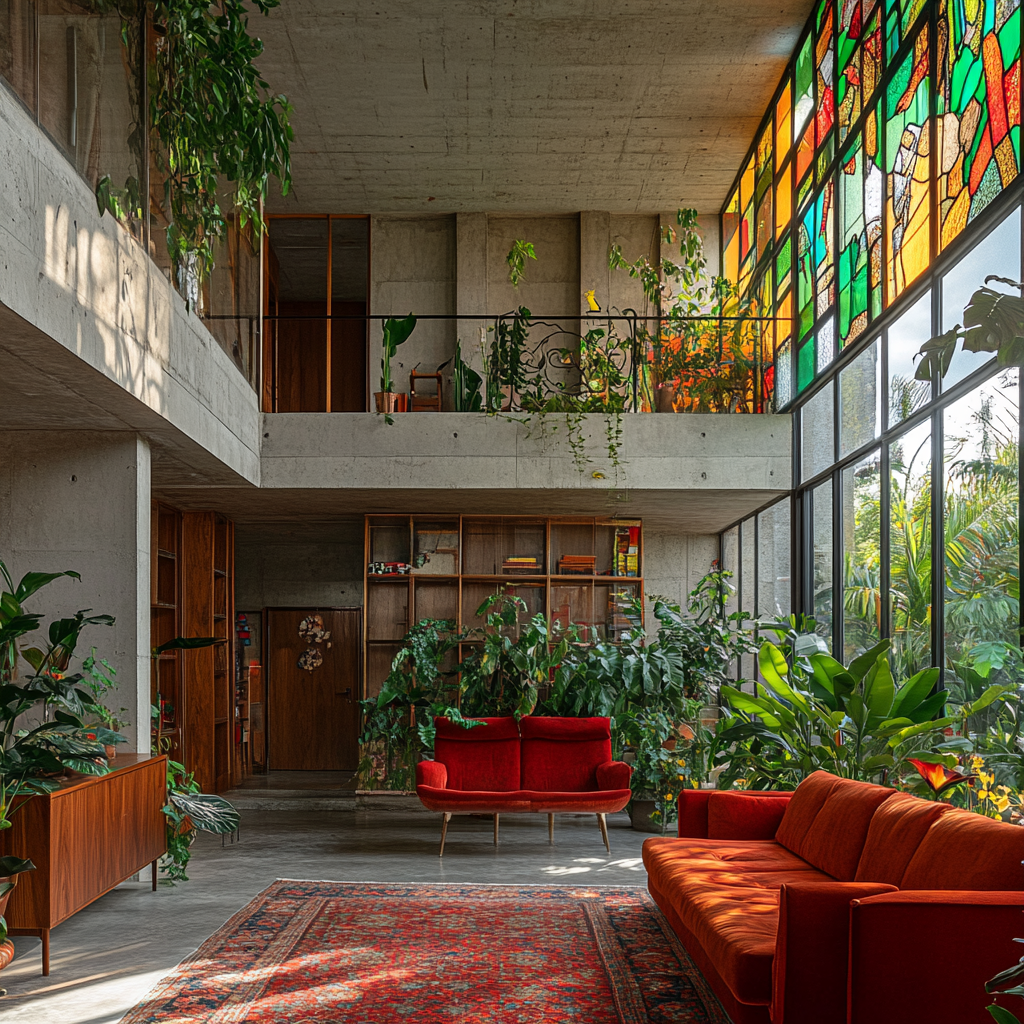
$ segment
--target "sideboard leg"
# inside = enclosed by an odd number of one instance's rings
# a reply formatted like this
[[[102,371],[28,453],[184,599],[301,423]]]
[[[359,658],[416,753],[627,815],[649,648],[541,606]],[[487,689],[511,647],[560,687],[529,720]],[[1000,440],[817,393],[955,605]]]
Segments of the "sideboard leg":
[[[599,820],[602,836],[607,851],[610,855],[610,847],[607,829],[606,816],[604,813],[599,813],[597,816]]]
[[[554,822],[554,816],[551,812],[548,815],[548,822],[549,844],[553,846]]]
[[[158,879],[158,860],[153,860],[151,863],[151,883],[152,891],[157,891]]]
[[[42,955],[42,976],[49,976],[50,972],[50,928],[45,928],[41,930]]]
[[[493,839],[495,846],[498,846],[499,826],[499,814],[495,812],[494,816]]]
[[[452,816],[451,812],[444,812],[443,815],[441,839],[439,854],[439,857],[443,857],[447,829],[449,820]]]

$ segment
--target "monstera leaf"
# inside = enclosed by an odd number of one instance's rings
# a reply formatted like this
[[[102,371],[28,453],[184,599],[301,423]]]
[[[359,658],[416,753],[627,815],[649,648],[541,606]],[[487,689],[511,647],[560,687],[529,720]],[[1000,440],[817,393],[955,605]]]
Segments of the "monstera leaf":
[[[228,834],[236,831],[240,823],[240,815],[230,802],[220,796],[199,793],[189,794],[176,791],[171,791],[168,797],[169,801],[180,814],[187,815],[196,829],[217,834]]]

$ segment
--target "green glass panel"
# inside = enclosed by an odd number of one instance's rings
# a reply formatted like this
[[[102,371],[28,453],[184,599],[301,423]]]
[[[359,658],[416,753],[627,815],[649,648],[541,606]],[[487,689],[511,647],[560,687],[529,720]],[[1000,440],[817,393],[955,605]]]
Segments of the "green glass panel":
[[[813,78],[814,70],[812,45],[814,39],[809,35],[801,48],[797,58],[796,67],[796,101],[794,111],[794,141],[800,137],[814,109],[813,90]]]
[[[798,349],[797,364],[797,392],[801,392],[814,380],[814,348],[813,341],[808,340]]]
[[[787,235],[786,239],[779,253],[776,263],[776,276],[779,281],[785,280],[789,273],[792,265],[792,242],[791,237]]]

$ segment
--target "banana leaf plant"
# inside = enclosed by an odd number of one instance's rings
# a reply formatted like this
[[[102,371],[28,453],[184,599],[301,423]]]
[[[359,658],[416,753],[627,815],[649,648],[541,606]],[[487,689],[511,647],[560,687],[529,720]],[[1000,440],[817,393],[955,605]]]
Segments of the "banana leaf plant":
[[[383,332],[380,385],[382,393],[393,393],[393,380],[391,372],[391,360],[395,354],[398,347],[408,340],[416,325],[417,321],[415,316],[411,314],[405,318],[399,319],[389,318],[384,321]]]

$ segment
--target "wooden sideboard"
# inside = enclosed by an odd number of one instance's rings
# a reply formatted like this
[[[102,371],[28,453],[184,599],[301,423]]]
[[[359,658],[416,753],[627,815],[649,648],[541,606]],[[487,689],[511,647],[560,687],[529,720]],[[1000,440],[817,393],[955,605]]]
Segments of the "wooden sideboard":
[[[54,792],[29,798],[13,815],[12,828],[0,833],[0,853],[31,858],[37,869],[19,876],[5,915],[12,935],[38,935],[42,941],[42,974],[49,975],[49,931],[142,869],[152,865],[152,885],[156,888],[158,858],[166,851],[165,816],[160,812],[166,801],[166,757],[124,753],[111,761],[112,772],[100,777],[74,777],[62,783]]]

